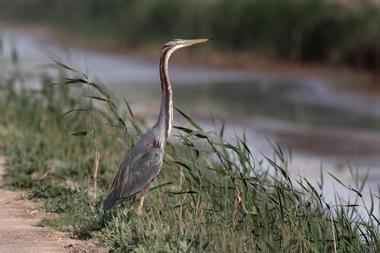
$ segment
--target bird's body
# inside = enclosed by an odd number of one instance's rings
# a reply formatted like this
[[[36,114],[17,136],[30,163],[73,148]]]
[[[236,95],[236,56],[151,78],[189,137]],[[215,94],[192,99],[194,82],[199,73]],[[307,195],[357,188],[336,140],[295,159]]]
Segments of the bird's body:
[[[153,129],[144,135],[141,139],[126,155],[114,179],[111,190],[103,206],[104,210],[108,210],[120,203],[133,197],[146,187],[157,176],[162,164],[164,151],[159,142],[155,137],[154,133],[156,129]]]
[[[144,199],[144,195],[147,190],[149,185],[158,174],[162,165],[165,146],[171,130],[173,118],[172,91],[168,73],[168,64],[171,54],[176,50],[180,48],[208,41],[208,39],[199,39],[197,40],[173,40],[166,43],[162,49],[160,61],[160,72],[162,96],[160,113],[156,124],[152,129],[142,136],[140,140],[126,155],[115,177],[110,191],[103,205],[103,209],[107,211],[120,203],[129,199],[140,193],[142,194],[139,212],[140,214]]]

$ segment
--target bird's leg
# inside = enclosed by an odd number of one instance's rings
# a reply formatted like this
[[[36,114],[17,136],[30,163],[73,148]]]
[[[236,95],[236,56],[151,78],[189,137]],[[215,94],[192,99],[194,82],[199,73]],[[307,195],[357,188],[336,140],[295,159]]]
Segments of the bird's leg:
[[[142,215],[142,211],[144,202],[145,193],[146,193],[148,189],[148,185],[146,185],[141,192],[140,204],[138,209],[137,213],[139,216]]]

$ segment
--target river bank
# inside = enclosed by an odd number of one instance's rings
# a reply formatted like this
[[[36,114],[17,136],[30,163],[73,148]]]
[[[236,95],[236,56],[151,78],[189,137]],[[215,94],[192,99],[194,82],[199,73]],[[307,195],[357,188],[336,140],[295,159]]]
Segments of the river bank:
[[[196,64],[201,67],[214,68],[246,72],[261,73],[264,75],[285,77],[289,79],[300,78],[305,78],[324,79],[329,81],[330,85],[338,85],[342,88],[355,93],[359,92],[369,96],[380,96],[380,76],[379,72],[346,66],[342,64],[324,63],[306,63],[288,62],[265,57],[257,53],[248,51],[244,52],[238,52],[220,51],[213,49],[211,44],[211,49],[189,50],[176,54],[175,59],[176,63],[185,66],[190,66]],[[146,62],[156,62],[158,58],[160,45],[153,44],[140,47],[134,46],[107,39],[100,39],[81,37],[77,35],[68,33],[58,29],[51,25],[43,24],[37,24],[0,21],[0,29],[18,31],[29,36],[35,40],[43,43],[54,44],[62,48],[72,47],[84,50],[97,51],[97,52],[140,59]]]
[[[210,116],[225,121],[229,136],[233,137],[235,133],[241,134],[245,132],[247,136],[247,142],[257,153],[272,156],[272,149],[267,140],[277,141],[293,150],[292,165],[288,168],[294,178],[301,174],[313,180],[319,172],[322,164],[324,168],[348,182],[353,183],[350,173],[350,168],[358,169],[363,176],[369,171],[373,184],[377,185],[380,162],[376,156],[380,139],[378,134],[380,109],[380,101],[375,92],[356,93],[347,88],[344,79],[335,82],[327,77],[315,75],[307,76],[291,73],[281,74],[205,65],[200,61],[191,65],[182,63],[175,57],[170,68],[175,96],[175,105],[183,108],[211,130]],[[40,35],[16,29],[3,31],[3,53],[10,63],[12,56],[12,50],[16,49],[18,53],[18,62],[16,67],[30,74],[26,77],[28,85],[41,83],[40,75],[52,61],[46,56],[50,55],[87,72],[92,79],[100,80],[120,96],[126,96],[136,114],[145,120],[155,118],[160,101],[158,81],[157,61],[136,54],[124,55],[119,52],[80,47],[70,45],[63,47],[61,43],[55,44],[59,37],[49,38],[48,34]],[[338,193],[347,196],[343,187]],[[366,145],[369,139],[372,145]],[[41,34],[48,30],[42,29]]]
[[[137,202],[128,202],[109,212],[102,211],[102,204],[123,156],[140,137],[139,128],[150,128],[152,118],[147,114],[121,114],[125,105],[114,102],[109,109],[100,105],[109,99],[115,99],[121,94],[113,95],[96,85],[86,86],[89,82],[73,85],[57,85],[33,89],[26,85],[15,92],[13,78],[0,82],[4,94],[0,102],[0,152],[8,157],[6,181],[9,186],[27,191],[31,198],[40,200],[44,209],[57,215],[42,222],[44,226],[71,232],[75,238],[87,239],[91,238],[115,252],[137,251],[153,252],[159,249],[169,252],[181,250],[191,252],[255,252],[304,251],[329,252],[333,249],[349,249],[353,252],[378,252],[379,245],[376,202],[373,210],[367,200],[377,196],[358,185],[345,187],[350,192],[340,199],[342,182],[324,173],[325,179],[314,175],[320,171],[314,169],[310,175],[306,170],[310,157],[302,164],[302,173],[306,173],[308,178],[293,175],[294,160],[299,161],[298,155],[292,155],[275,144],[264,154],[254,146],[260,143],[250,130],[245,136],[240,133],[245,129],[227,122],[222,130],[222,123],[210,121],[196,123],[187,116],[175,115],[175,123],[186,128],[174,129],[167,145],[162,169],[152,184],[144,206],[144,215],[139,216],[135,213]],[[87,108],[95,103],[99,106],[91,106],[89,110],[67,112],[68,108]],[[116,124],[127,125],[127,132]],[[89,92],[101,97],[89,97]],[[265,126],[277,126],[273,122]],[[363,235],[369,240],[362,240]]]

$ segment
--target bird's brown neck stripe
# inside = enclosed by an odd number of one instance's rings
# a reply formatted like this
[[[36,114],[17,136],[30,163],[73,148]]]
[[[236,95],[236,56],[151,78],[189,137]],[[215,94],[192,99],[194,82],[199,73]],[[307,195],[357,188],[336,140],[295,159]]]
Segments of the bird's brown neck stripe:
[[[168,138],[171,128],[173,115],[172,102],[172,91],[170,82],[168,74],[168,64],[170,56],[172,52],[172,47],[164,47],[161,53],[160,64],[160,68],[161,88],[162,94],[161,109],[159,119],[159,123],[164,124],[165,134],[165,138]]]

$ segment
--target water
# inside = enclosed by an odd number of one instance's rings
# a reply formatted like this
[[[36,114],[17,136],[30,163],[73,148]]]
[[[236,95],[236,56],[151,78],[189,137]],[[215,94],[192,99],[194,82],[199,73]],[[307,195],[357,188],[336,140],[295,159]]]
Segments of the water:
[[[368,193],[370,188],[377,189],[380,179],[380,117],[380,99],[345,91],[339,86],[332,84],[329,80],[315,76],[303,77],[230,69],[216,68],[202,65],[190,66],[175,64],[174,58],[170,68],[172,84],[174,84],[175,104],[200,120],[205,127],[211,127],[209,119],[211,114],[216,118],[226,119],[226,131],[231,140],[235,134],[246,133],[249,145],[258,154],[262,153],[271,156],[273,152],[267,140],[279,141],[282,145],[290,147],[294,152],[290,172],[294,177],[301,175],[315,182],[319,179],[320,170],[322,166],[346,183],[352,183],[349,167],[356,168],[363,174],[369,173],[368,183],[364,191]],[[30,73],[30,81],[46,68],[51,62],[50,58],[58,59],[89,74],[90,78],[99,80],[120,95],[126,95],[135,110],[154,117],[159,101],[158,61],[146,61],[136,56],[129,56],[65,46],[37,38],[22,32],[2,29],[0,33],[0,52],[7,63],[12,61],[25,72]],[[327,177],[325,187],[326,198],[333,201],[332,189],[336,189],[341,196],[349,197],[348,191]],[[7,72],[13,67],[9,64],[2,65]]]
[[[114,53],[107,53],[65,46],[38,40],[24,33],[20,32],[5,30],[0,30],[3,47],[2,51],[6,59],[11,60],[15,48],[19,54],[19,61],[25,70],[35,70],[41,68],[44,64],[52,62],[49,58],[58,59],[75,67],[89,73],[90,78],[95,78],[109,85],[116,85],[121,84],[126,86],[133,85],[147,85],[158,84],[159,80],[157,62],[152,61],[150,62],[138,57],[127,57]],[[197,67],[181,66],[172,65],[170,69],[171,71],[171,79],[173,83],[184,84],[207,83],[221,81],[239,81],[252,80],[254,74],[249,72],[236,70],[223,70],[212,68],[205,68],[201,65]]]

